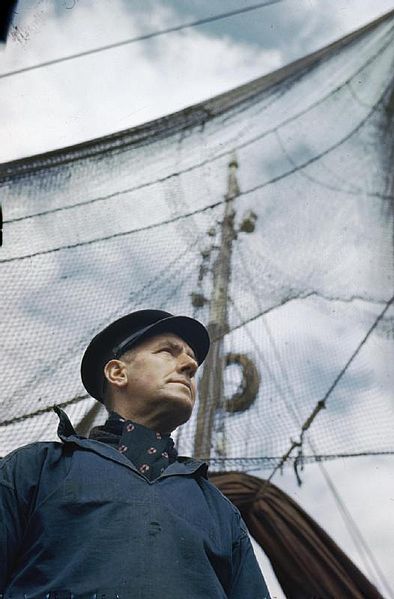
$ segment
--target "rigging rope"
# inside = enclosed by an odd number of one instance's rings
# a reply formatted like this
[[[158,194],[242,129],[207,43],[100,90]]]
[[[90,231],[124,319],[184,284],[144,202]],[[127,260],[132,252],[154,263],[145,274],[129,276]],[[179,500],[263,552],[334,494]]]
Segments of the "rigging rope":
[[[342,517],[366,570],[369,576],[376,581],[376,577],[391,595],[392,591],[382,571],[374,557],[357,524],[354,520],[339,494],[328,472],[322,462],[321,456],[318,456],[310,438],[307,442],[309,446],[330,491],[333,496]],[[292,397],[292,401],[287,401],[287,393],[282,391],[282,396],[288,411],[299,428],[301,428],[302,424],[297,408],[296,397],[285,368],[284,368],[276,347],[276,344],[265,318],[262,319],[265,327],[283,378]],[[242,264],[255,300],[261,311],[262,309],[259,295],[256,291],[253,278],[250,273],[248,263],[241,248],[240,255]],[[244,328],[252,342],[261,363],[266,365],[266,362],[258,344],[247,327]],[[275,384],[279,385],[279,381],[274,377]],[[369,561],[372,565],[373,570],[371,571]],[[297,458],[293,458],[295,466]],[[232,303],[235,309],[239,312],[233,302]],[[365,559],[365,553],[368,559]]]
[[[160,30],[124,40],[96,48],[80,52],[75,54],[46,61],[41,63],[0,74],[0,79],[2,79],[16,75],[76,59],[87,56],[110,50],[137,42],[148,40],[167,34],[202,25],[260,9],[278,3],[285,1],[283,0],[268,0],[257,4],[219,14]]]
[[[103,196],[80,202],[71,205],[58,207],[33,214],[4,220],[4,223],[12,223],[72,209],[82,206],[108,200],[119,196],[125,194],[140,190],[153,185],[163,183],[174,177],[191,172],[197,169],[212,163],[225,157],[231,155],[234,151],[245,148],[263,139],[271,134],[278,134],[281,128],[295,121],[309,112],[340,91],[345,87],[354,79],[368,66],[381,55],[384,50],[392,43],[392,34],[394,30],[394,26],[387,31],[388,41],[374,54],[354,72],[344,82],[328,93],[295,114],[285,119],[279,124],[243,142],[232,146],[231,149],[223,151],[210,158],[160,178]],[[384,92],[379,100],[374,106],[370,106],[373,112],[378,106],[380,101],[389,87]],[[383,196],[380,194],[370,194],[385,199],[393,199],[391,195]],[[302,77],[305,73],[301,72],[298,76]],[[74,160],[80,159],[78,155]]]
[[[87,246],[98,242],[102,242],[143,231],[149,230],[185,219],[216,207],[228,201],[226,198],[202,208],[197,209],[186,214],[176,216],[170,219],[138,228],[120,232],[86,241],[60,246],[46,250],[37,251],[26,255],[13,257],[1,260],[0,263],[8,263],[53,253],[65,249],[70,249],[78,247]],[[312,164],[336,149],[351,138],[367,121],[383,100],[385,95],[391,88],[391,81],[379,99],[372,107],[366,116],[347,134],[328,148],[299,165],[295,166],[288,170],[262,183],[240,192],[238,197],[243,197],[285,178]]]
[[[279,469],[281,469],[295,448],[302,448],[305,433],[310,427],[313,422],[320,411],[326,407],[327,400],[343,376],[354,359],[384,316],[394,301],[394,295],[386,304],[383,310],[376,319],[339,373],[322,399],[318,401],[314,409],[302,426],[299,441],[293,441],[289,449],[282,457],[278,465],[273,470],[267,480],[270,481]]]

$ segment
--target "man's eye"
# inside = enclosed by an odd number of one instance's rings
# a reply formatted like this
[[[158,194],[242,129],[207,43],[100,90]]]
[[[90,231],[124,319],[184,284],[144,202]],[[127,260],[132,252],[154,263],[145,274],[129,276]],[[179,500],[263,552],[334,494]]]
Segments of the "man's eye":
[[[163,351],[166,352],[171,353],[172,355],[172,350],[169,348],[162,348],[158,351],[163,352]]]

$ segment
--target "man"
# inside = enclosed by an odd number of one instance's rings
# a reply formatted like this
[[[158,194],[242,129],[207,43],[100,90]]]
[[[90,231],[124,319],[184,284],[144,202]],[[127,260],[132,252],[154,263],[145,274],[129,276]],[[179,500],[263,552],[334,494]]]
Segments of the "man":
[[[239,512],[206,478],[207,464],[193,459],[178,457],[170,433],[190,418],[195,400],[195,373],[210,348],[208,333],[201,323],[191,318],[154,310],[141,310],[119,319],[100,332],[90,343],[83,357],[81,371],[83,384],[91,395],[105,404],[110,413],[105,425],[92,430],[88,439],[77,435],[64,412],[56,408],[60,420],[58,433],[62,443],[34,443],[13,452],[3,460],[0,469],[0,589],[5,599],[135,599],[139,598],[210,599],[230,597],[234,599],[263,599],[269,596]]]

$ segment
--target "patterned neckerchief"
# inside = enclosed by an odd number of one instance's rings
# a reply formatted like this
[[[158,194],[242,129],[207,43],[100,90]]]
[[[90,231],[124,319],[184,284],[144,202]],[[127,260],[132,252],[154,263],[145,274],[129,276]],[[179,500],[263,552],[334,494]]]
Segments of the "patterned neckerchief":
[[[116,446],[119,452],[124,454],[136,467],[144,476],[150,480],[155,480],[165,470],[167,466],[175,461],[178,453],[174,447],[174,443],[170,435],[156,432],[130,420],[125,419],[115,412],[111,412],[108,419],[103,426],[93,428],[88,438],[90,438],[111,444]]]

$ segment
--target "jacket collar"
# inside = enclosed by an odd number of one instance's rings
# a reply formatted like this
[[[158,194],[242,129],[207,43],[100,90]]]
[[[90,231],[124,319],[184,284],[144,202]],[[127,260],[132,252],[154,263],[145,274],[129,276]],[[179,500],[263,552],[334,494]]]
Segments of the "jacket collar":
[[[59,418],[59,423],[57,433],[60,439],[66,444],[75,444],[84,449],[87,449],[113,461],[115,461],[131,469],[139,475],[145,478],[130,461],[130,460],[120,453],[113,447],[104,443],[97,441],[78,435],[74,429],[66,413],[58,406],[54,406],[54,410]],[[208,463],[188,457],[178,456],[175,462],[169,465],[161,476],[156,481],[162,478],[174,475],[187,475],[202,476],[207,479]]]

